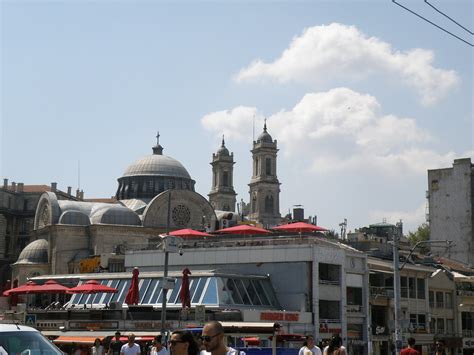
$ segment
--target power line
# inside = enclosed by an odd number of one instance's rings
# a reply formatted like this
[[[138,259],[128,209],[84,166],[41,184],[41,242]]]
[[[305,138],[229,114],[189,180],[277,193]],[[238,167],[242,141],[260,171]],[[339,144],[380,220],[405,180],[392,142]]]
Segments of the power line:
[[[430,3],[429,2],[428,0],[424,0],[426,4],[427,4],[431,7],[436,11],[463,29],[472,35],[474,35],[474,33],[465,27],[446,14]]]
[[[449,31],[445,29],[431,21],[415,12],[408,8],[402,5],[395,0],[392,0],[392,2],[418,17],[429,23],[448,34],[467,44],[472,47],[474,47],[474,44],[471,43],[465,40]]]

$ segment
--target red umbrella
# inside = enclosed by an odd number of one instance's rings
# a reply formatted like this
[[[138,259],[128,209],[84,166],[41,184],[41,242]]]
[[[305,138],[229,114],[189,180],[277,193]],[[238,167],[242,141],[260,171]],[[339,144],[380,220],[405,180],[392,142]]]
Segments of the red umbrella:
[[[270,234],[271,232],[265,229],[256,227],[249,225],[240,225],[223,229],[216,231],[216,233],[238,234],[245,235],[267,234]]]
[[[169,233],[169,235],[181,237],[209,237],[213,235],[206,233],[198,231],[191,229],[179,229],[181,230],[176,230],[172,232]]]
[[[82,293],[86,294],[105,293],[116,293],[118,290],[115,288],[110,287],[105,285],[101,285],[98,281],[94,280],[90,280],[88,281],[75,287],[71,288],[66,292],[69,293]]]
[[[186,268],[181,272],[183,273],[182,282],[180,293],[180,298],[182,305],[182,309],[190,308],[191,306],[191,300],[189,286],[189,275],[191,275],[190,269]]]
[[[39,286],[34,282],[30,280],[25,284],[15,288],[13,288],[4,292],[3,293],[4,296],[16,295],[25,294],[36,293],[35,291],[37,290]]]
[[[48,280],[45,284],[37,286],[37,288],[34,293],[66,293],[69,289],[69,288],[60,284],[53,280]]]
[[[278,226],[271,229],[278,230],[292,232],[296,232],[300,233],[302,232],[327,231],[327,229],[312,224],[301,222],[295,222],[297,223],[292,223]]]
[[[133,270],[131,283],[127,294],[125,299],[125,303],[129,305],[138,305],[139,301],[139,279],[138,281],[139,270],[136,266]]]

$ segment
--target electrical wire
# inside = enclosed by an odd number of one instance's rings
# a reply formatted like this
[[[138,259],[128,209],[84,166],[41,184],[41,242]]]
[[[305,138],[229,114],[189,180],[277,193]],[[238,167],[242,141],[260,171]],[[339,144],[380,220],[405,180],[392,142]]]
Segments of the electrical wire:
[[[474,35],[474,32],[470,31],[470,30],[463,26],[459,23],[446,14],[430,3],[429,2],[428,0],[424,0],[424,2],[434,9],[436,11],[463,29],[472,35]]]
[[[392,0],[392,2],[418,17],[429,23],[448,34],[467,44],[472,47],[474,47],[474,44],[471,43],[465,40],[449,31],[445,29],[431,21],[422,16],[408,8],[402,5],[395,0]]]

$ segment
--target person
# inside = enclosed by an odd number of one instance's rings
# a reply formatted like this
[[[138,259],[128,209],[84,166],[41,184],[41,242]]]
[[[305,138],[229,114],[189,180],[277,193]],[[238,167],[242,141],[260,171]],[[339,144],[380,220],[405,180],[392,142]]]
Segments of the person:
[[[342,340],[338,334],[335,334],[331,339],[329,345],[324,349],[323,354],[324,355],[347,355],[347,351],[345,347],[342,344]]]
[[[163,346],[162,341],[162,337],[163,336],[159,335],[154,338],[152,345],[150,349],[149,355],[168,355],[168,353],[167,349]]]
[[[435,345],[435,355],[446,355],[445,348],[445,341],[440,339],[441,340],[436,340]]]
[[[104,355],[105,353],[104,348],[101,343],[101,340],[98,338],[96,338],[94,342],[94,344],[91,348],[91,355]]]
[[[300,348],[298,355],[322,355],[320,348],[315,345],[314,337],[311,335],[307,335],[305,338],[305,342],[303,343],[303,347]]]
[[[207,352],[213,355],[245,355],[245,352],[240,351],[227,346],[224,341],[225,336],[223,327],[221,323],[216,321],[212,321],[203,326],[202,334],[200,338],[204,345]]]
[[[407,341],[408,343],[408,347],[401,350],[400,355],[420,355],[420,353],[415,349],[414,348],[416,341],[413,337],[409,337]]]
[[[194,337],[191,332],[187,331],[178,330],[173,332],[168,343],[169,345],[169,349],[172,355],[199,355],[199,348]]]
[[[132,332],[132,334],[129,334],[127,343],[123,345],[120,351],[120,355],[141,355],[141,349],[139,345],[135,343],[135,336]]]
[[[109,346],[109,348],[108,355],[120,355],[121,349],[123,345],[124,344],[120,341],[121,333],[118,331],[117,331],[114,338],[111,342]]]

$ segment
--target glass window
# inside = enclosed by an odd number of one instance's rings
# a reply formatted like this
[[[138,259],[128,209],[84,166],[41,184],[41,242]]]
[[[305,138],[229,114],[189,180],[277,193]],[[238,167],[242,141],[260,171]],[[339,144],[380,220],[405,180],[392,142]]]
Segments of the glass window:
[[[158,283],[152,296],[149,303],[152,304],[157,304],[162,292],[162,284],[161,280],[158,280]]]
[[[242,280],[238,279],[234,279],[235,284],[237,287],[237,289],[241,296],[244,303],[244,304],[249,305],[251,305],[250,297],[248,295],[242,282]]]
[[[445,330],[444,323],[444,319],[442,318],[438,318],[436,324],[437,322],[437,333],[444,334],[444,328]]]
[[[191,283],[190,284],[190,295],[191,299],[192,299],[198,285],[198,283],[200,279],[199,278],[197,279],[193,279]]]
[[[255,305],[260,305],[262,304],[256,291],[252,284],[250,279],[243,279],[242,281],[250,298],[252,304]]]
[[[444,308],[444,293],[442,292],[436,292],[436,307],[439,308]]]
[[[231,293],[231,296],[235,304],[244,304],[244,303],[237,289],[237,287],[232,279],[223,279],[228,281],[225,282],[226,289]]]
[[[446,305],[445,303],[446,308],[451,309],[453,308],[453,297],[451,292],[446,292],[445,297]]]
[[[417,329],[422,330],[426,330],[426,315],[424,314],[418,314],[418,320],[417,318],[418,323],[417,325]]]
[[[273,306],[278,308],[279,306],[279,304],[272,286],[270,282],[270,280],[265,280],[261,282],[265,290],[266,294],[270,301]]]
[[[110,303],[112,298],[114,294],[112,293],[107,293],[105,297],[103,302],[106,304]],[[112,280],[110,287],[117,288],[118,285],[120,280]]]
[[[191,303],[199,303],[204,287],[207,281],[207,278],[205,277],[199,279],[199,283],[193,296],[192,299]]]
[[[362,288],[354,287],[347,287],[347,292],[346,290],[347,298],[347,305],[362,305]]]
[[[155,291],[156,288],[159,282],[159,279],[152,279],[141,301],[142,304],[149,304],[151,303],[150,300]]]
[[[319,263],[319,282],[325,284],[330,284],[339,285],[340,281],[340,266],[331,264]]]
[[[177,278],[175,284],[175,285],[169,297],[168,298],[169,303],[174,303],[174,304],[178,303],[179,304],[181,302],[179,296],[182,282],[182,278]]]
[[[202,304],[218,304],[217,295],[217,285],[216,278],[212,276],[209,280],[207,288],[205,292],[205,294],[202,300]]]
[[[265,164],[266,168],[265,166],[266,174],[267,176],[271,176],[272,174],[272,163],[271,158],[266,158],[265,160]]]
[[[270,301],[269,300],[266,295],[260,280],[254,280],[250,281],[252,282],[255,288],[258,295],[259,295],[260,299],[264,305],[271,305]]]
[[[131,280],[129,279],[125,280],[122,281],[124,281],[123,285],[119,291],[117,292],[119,295],[117,302],[122,303],[124,303],[125,298],[128,292],[129,286],[130,288]]]
[[[436,318],[431,318],[430,323],[430,332],[435,333],[436,333]]]
[[[401,284],[401,297],[406,298],[408,297],[408,292],[407,279],[406,277],[402,277],[400,278]]]
[[[139,283],[139,300],[141,301],[143,298],[145,294],[148,289],[148,288],[151,283],[151,279],[141,279]]]
[[[420,299],[425,299],[425,280],[423,279],[417,278],[417,298]]]
[[[409,282],[409,286],[408,284],[409,290],[409,298],[416,298],[416,279],[414,277],[410,277],[408,280]]]

